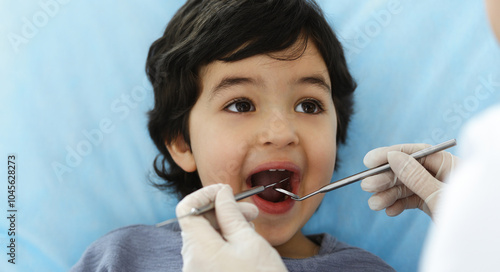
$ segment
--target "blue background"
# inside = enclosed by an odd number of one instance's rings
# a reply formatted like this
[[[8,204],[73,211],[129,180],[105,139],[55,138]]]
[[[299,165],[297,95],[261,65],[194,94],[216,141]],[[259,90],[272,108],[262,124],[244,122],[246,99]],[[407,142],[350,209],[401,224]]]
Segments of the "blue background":
[[[0,198],[0,271],[66,271],[76,262],[90,243],[111,230],[131,224],[152,224],[174,216],[175,198],[160,192],[148,185],[152,162],[157,152],[148,136],[146,112],[152,107],[152,91],[143,69],[150,44],[161,35],[169,19],[181,5],[183,1],[115,1],[49,0],[23,2],[3,0],[0,4],[0,150],[3,173],[7,172],[7,155],[13,153],[17,155],[16,202],[16,266],[7,263],[8,217],[6,173],[1,175]],[[366,153],[376,147],[407,142],[423,142],[434,144],[458,136],[462,126],[468,119],[500,100],[500,50],[489,26],[482,1],[408,1],[323,0],[319,2],[344,46],[351,72],[359,84],[355,97],[356,103],[347,145],[340,147],[341,168],[333,175],[335,180],[365,169],[361,161]],[[370,194],[364,192],[355,184],[327,194],[320,208],[303,230],[307,233],[328,232],[343,241],[375,253],[399,271],[416,271],[430,219],[420,211],[407,211],[394,219],[369,209],[367,203]]]

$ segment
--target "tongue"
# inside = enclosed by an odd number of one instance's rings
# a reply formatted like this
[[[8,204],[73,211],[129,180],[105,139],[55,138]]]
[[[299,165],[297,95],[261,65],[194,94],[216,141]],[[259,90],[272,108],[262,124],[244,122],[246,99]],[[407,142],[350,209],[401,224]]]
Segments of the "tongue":
[[[291,173],[288,171],[264,171],[253,175],[251,179],[253,186],[264,186],[281,181],[282,180],[291,177]],[[272,202],[279,202],[284,200],[285,196],[281,193],[278,192],[271,188],[268,188],[263,192],[257,195],[265,200]],[[282,188],[290,191],[289,180],[279,184],[274,187],[278,188]]]

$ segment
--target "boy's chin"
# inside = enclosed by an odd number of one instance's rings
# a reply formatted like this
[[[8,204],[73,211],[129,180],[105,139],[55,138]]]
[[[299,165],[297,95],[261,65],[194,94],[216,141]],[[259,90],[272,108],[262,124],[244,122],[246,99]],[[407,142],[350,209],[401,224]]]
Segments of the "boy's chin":
[[[300,228],[296,230],[292,229],[291,226],[286,227],[270,226],[263,226],[260,224],[255,224],[255,229],[264,239],[268,241],[270,245],[274,247],[278,247],[283,245],[290,241],[293,236],[300,231]]]
[[[288,243],[294,235],[284,235],[282,234],[278,236],[272,235],[262,235],[268,242],[271,246],[278,249]]]

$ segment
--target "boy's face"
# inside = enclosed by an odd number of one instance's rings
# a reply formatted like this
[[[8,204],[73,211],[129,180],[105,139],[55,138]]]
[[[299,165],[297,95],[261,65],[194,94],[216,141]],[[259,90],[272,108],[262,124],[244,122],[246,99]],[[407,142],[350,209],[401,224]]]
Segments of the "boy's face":
[[[487,10],[489,17],[490,23],[495,34],[497,39],[500,40],[500,0],[486,0],[486,4]]]
[[[311,192],[330,182],[334,169],[336,154],[337,117],[331,94],[331,83],[327,68],[315,45],[309,42],[304,54],[296,60],[277,60],[276,58],[286,58],[291,53],[296,55],[295,51],[288,50],[270,55],[259,55],[231,63],[216,61],[201,68],[199,75],[201,94],[190,114],[189,125],[191,150],[184,148],[183,158],[176,160],[183,169],[189,171],[197,170],[204,186],[217,183],[225,183],[231,185],[235,194],[255,186],[276,182],[286,177],[291,178],[281,186],[301,196]],[[265,194],[253,196],[244,200],[255,204],[260,210],[259,216],[254,222],[256,230],[274,246],[286,246],[291,239],[301,234],[300,230],[321,203],[322,196],[316,196],[302,202],[296,202],[271,189],[267,189]]]

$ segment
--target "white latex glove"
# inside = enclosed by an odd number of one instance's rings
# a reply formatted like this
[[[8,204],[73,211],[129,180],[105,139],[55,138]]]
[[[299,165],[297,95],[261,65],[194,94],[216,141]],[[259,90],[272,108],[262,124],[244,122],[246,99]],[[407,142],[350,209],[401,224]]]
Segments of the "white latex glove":
[[[430,146],[426,144],[404,144],[387,147],[383,147],[375,149],[367,153],[364,159],[364,164],[370,168],[389,162],[392,171],[388,171],[365,179],[360,183],[363,190],[374,193],[368,201],[370,208],[375,211],[386,209],[387,215],[392,216],[398,215],[406,209],[418,208],[422,210],[432,217],[442,189],[445,185],[443,181],[453,169],[458,161],[458,158],[447,152],[443,151],[430,155],[419,160],[420,163],[412,157],[407,155],[415,152]]]
[[[183,265],[183,271],[288,271],[277,251],[261,236],[255,231],[249,221],[257,217],[258,211],[255,205],[248,203],[236,203],[231,187],[222,183],[205,187],[185,197],[176,207],[176,216],[181,216],[190,212],[191,208],[203,206],[215,200],[215,215],[209,213],[205,216],[191,216],[183,218],[179,222],[182,232],[183,245],[182,249]]]

